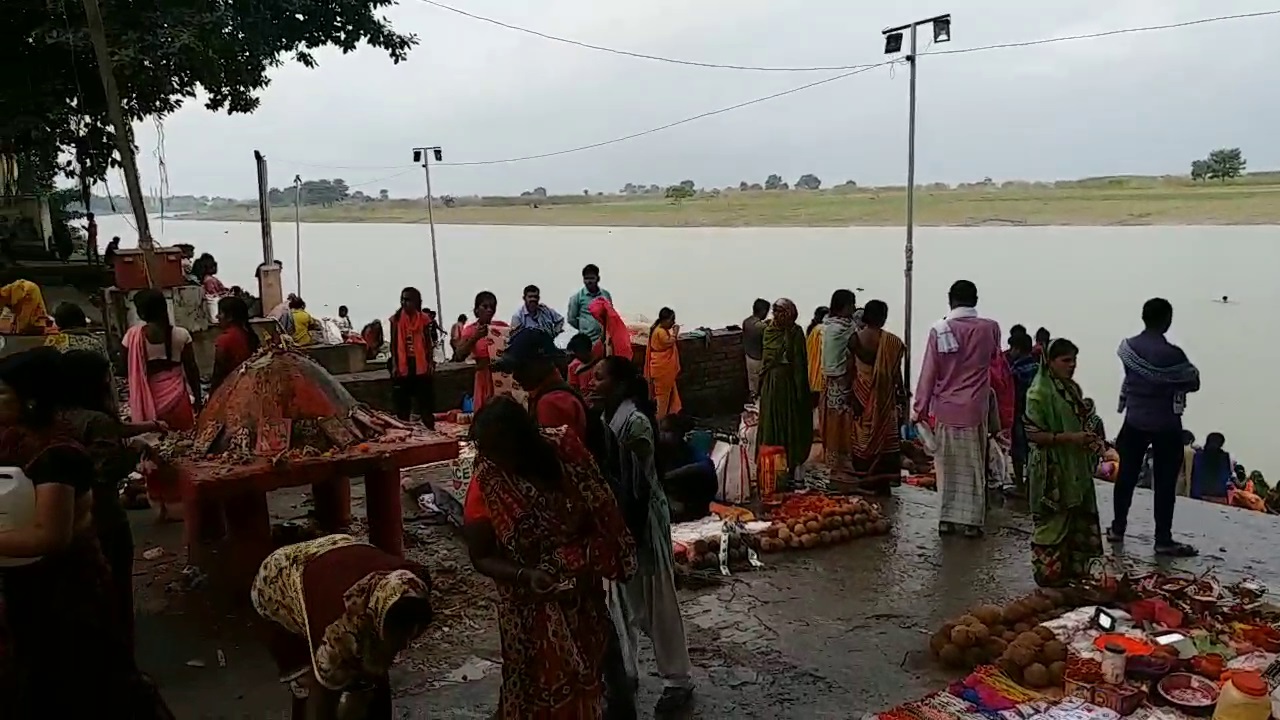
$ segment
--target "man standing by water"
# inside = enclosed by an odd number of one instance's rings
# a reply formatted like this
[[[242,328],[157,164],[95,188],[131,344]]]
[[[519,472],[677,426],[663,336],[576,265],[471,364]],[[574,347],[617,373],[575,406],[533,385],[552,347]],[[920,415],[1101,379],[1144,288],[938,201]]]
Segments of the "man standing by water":
[[[524,288],[523,295],[523,303],[513,316],[511,322],[511,334],[522,328],[531,328],[544,332],[553,339],[559,336],[564,330],[565,319],[558,311],[541,303],[540,298],[540,289],[535,285],[529,285]]]
[[[1125,372],[1118,406],[1125,419],[1115,441],[1120,459],[1119,476],[1114,489],[1114,521],[1107,531],[1108,542],[1123,543],[1134,490],[1138,484],[1144,458],[1149,448],[1152,455],[1155,526],[1155,554],[1176,557],[1191,557],[1197,554],[1196,548],[1173,540],[1172,527],[1179,474],[1183,460],[1182,416],[1187,394],[1200,390],[1200,374],[1182,349],[1167,340],[1166,335],[1172,324],[1173,309],[1168,300],[1153,297],[1142,308],[1143,332],[1122,342],[1117,352]]]
[[[611,293],[599,286],[600,270],[596,264],[587,264],[582,271],[583,287],[569,299],[567,315],[565,319],[572,328],[590,337],[593,342],[600,341],[605,330],[591,314],[589,308],[593,300],[602,296],[612,303]]]
[[[767,300],[758,297],[753,304],[752,314],[743,321],[742,328],[742,336],[746,365],[749,394],[749,398],[753,401],[758,397],[760,382],[763,366],[763,337],[765,325],[765,319],[768,315],[771,305]]]
[[[976,308],[978,297],[977,288],[971,281],[959,280],[951,286],[948,296],[951,312],[931,328],[916,391],[912,420],[934,416],[937,441],[935,464],[941,503],[939,530],[940,534],[951,534],[961,527],[966,537],[981,538],[985,521],[986,499],[987,449],[989,437],[1000,430],[990,372],[992,362],[1000,352],[1001,334],[997,321],[979,317]]]

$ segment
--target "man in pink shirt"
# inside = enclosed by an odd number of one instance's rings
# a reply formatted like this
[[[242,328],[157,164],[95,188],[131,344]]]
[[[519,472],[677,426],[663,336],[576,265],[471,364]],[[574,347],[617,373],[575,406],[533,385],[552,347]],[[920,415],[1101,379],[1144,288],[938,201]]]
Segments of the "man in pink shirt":
[[[948,295],[951,312],[931,328],[915,396],[913,419],[934,416],[936,441],[935,466],[941,503],[939,532],[948,535],[961,527],[967,537],[981,537],[985,523],[987,451],[989,437],[1001,429],[989,372],[993,361],[1000,352],[1001,332],[996,321],[978,316],[976,308],[978,297],[976,286],[971,281],[961,280],[952,284]]]

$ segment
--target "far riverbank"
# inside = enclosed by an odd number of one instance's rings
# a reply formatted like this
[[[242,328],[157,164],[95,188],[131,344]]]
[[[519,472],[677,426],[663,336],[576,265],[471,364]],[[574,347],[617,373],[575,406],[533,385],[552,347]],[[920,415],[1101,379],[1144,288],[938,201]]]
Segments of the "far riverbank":
[[[658,196],[555,196],[548,198],[459,198],[457,207],[444,207],[438,198],[432,212],[438,224],[651,227],[801,227],[902,226],[905,209],[905,189],[899,188],[812,191],[713,191],[675,202]],[[1280,184],[1207,184],[1157,184],[1153,186],[1041,187],[1024,184],[1013,187],[919,188],[916,193],[916,224],[924,226],[1000,226],[1280,225]],[[327,207],[303,206],[300,220],[309,223],[426,223],[425,203],[420,200],[347,201]],[[194,220],[257,221],[256,203],[213,209],[188,216]],[[275,208],[277,220],[293,220],[293,207]]]

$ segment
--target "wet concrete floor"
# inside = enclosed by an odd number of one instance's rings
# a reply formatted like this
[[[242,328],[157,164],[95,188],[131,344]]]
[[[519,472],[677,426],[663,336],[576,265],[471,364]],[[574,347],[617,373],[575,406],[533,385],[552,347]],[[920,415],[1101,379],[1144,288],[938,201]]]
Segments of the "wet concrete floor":
[[[692,718],[774,718],[779,717],[856,718],[936,690],[953,678],[930,661],[926,651],[928,633],[975,603],[1014,597],[1033,589],[1029,557],[1030,518],[1012,506],[991,509],[986,539],[940,538],[936,534],[937,493],[904,486],[885,506],[895,525],[890,535],[808,552],[766,556],[763,570],[738,574],[715,587],[681,594],[698,691]],[[174,609],[175,602],[153,600],[158,588],[150,587],[151,603],[141,605],[138,627],[140,663],[155,676],[179,718],[277,718],[286,706],[284,690],[274,681],[274,667],[249,633],[246,618],[225,616],[212,619]],[[498,636],[491,622],[465,632],[462,644],[440,642],[447,668],[435,663],[405,663],[392,674],[398,690],[397,711],[400,718],[486,718],[494,711],[500,682]],[[1280,589],[1280,564],[1272,550],[1280,518],[1186,500],[1179,502],[1175,528],[1180,538],[1197,546],[1203,555],[1171,566],[1196,572],[1214,568],[1222,578],[1255,577]],[[1139,490],[1131,513],[1127,557],[1134,562],[1152,563],[1151,493]],[[647,646],[640,650],[650,676],[642,682],[641,707],[651,708],[660,690]],[[458,539],[446,531],[439,541],[456,545],[436,552],[447,564],[459,562]],[[1110,485],[1099,485],[1103,523],[1111,519]],[[226,659],[225,668],[215,660],[218,649]],[[432,654],[432,647],[421,647],[416,654]],[[159,537],[139,541],[140,549]]]

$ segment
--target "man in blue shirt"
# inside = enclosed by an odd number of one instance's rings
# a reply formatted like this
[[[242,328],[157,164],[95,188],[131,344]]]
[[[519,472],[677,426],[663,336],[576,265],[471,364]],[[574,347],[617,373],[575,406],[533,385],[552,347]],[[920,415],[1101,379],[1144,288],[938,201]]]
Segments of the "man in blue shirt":
[[[600,269],[594,264],[588,264],[582,269],[583,287],[569,299],[568,308],[566,319],[569,325],[578,331],[590,337],[593,342],[599,341],[603,335],[603,328],[588,311],[592,301],[601,296],[612,302],[611,294],[599,286],[600,276]]]
[[[1142,312],[1145,331],[1122,342],[1118,350],[1124,371],[1119,407],[1124,416],[1123,425],[1116,439],[1120,462],[1119,476],[1114,488],[1114,520],[1106,533],[1111,543],[1123,542],[1134,489],[1138,486],[1147,450],[1151,451],[1155,525],[1155,551],[1157,555],[1188,557],[1198,554],[1194,547],[1173,540],[1172,527],[1178,479],[1183,459],[1182,415],[1188,394],[1200,390],[1200,375],[1182,349],[1167,340],[1166,334],[1171,326],[1173,313],[1172,305],[1164,298],[1153,298],[1144,304]]]
[[[523,295],[523,303],[511,319],[510,325],[512,335],[519,328],[530,328],[539,330],[549,335],[553,338],[557,337],[563,332],[565,320],[558,311],[540,302],[540,289],[535,285],[529,285],[524,288]]]

